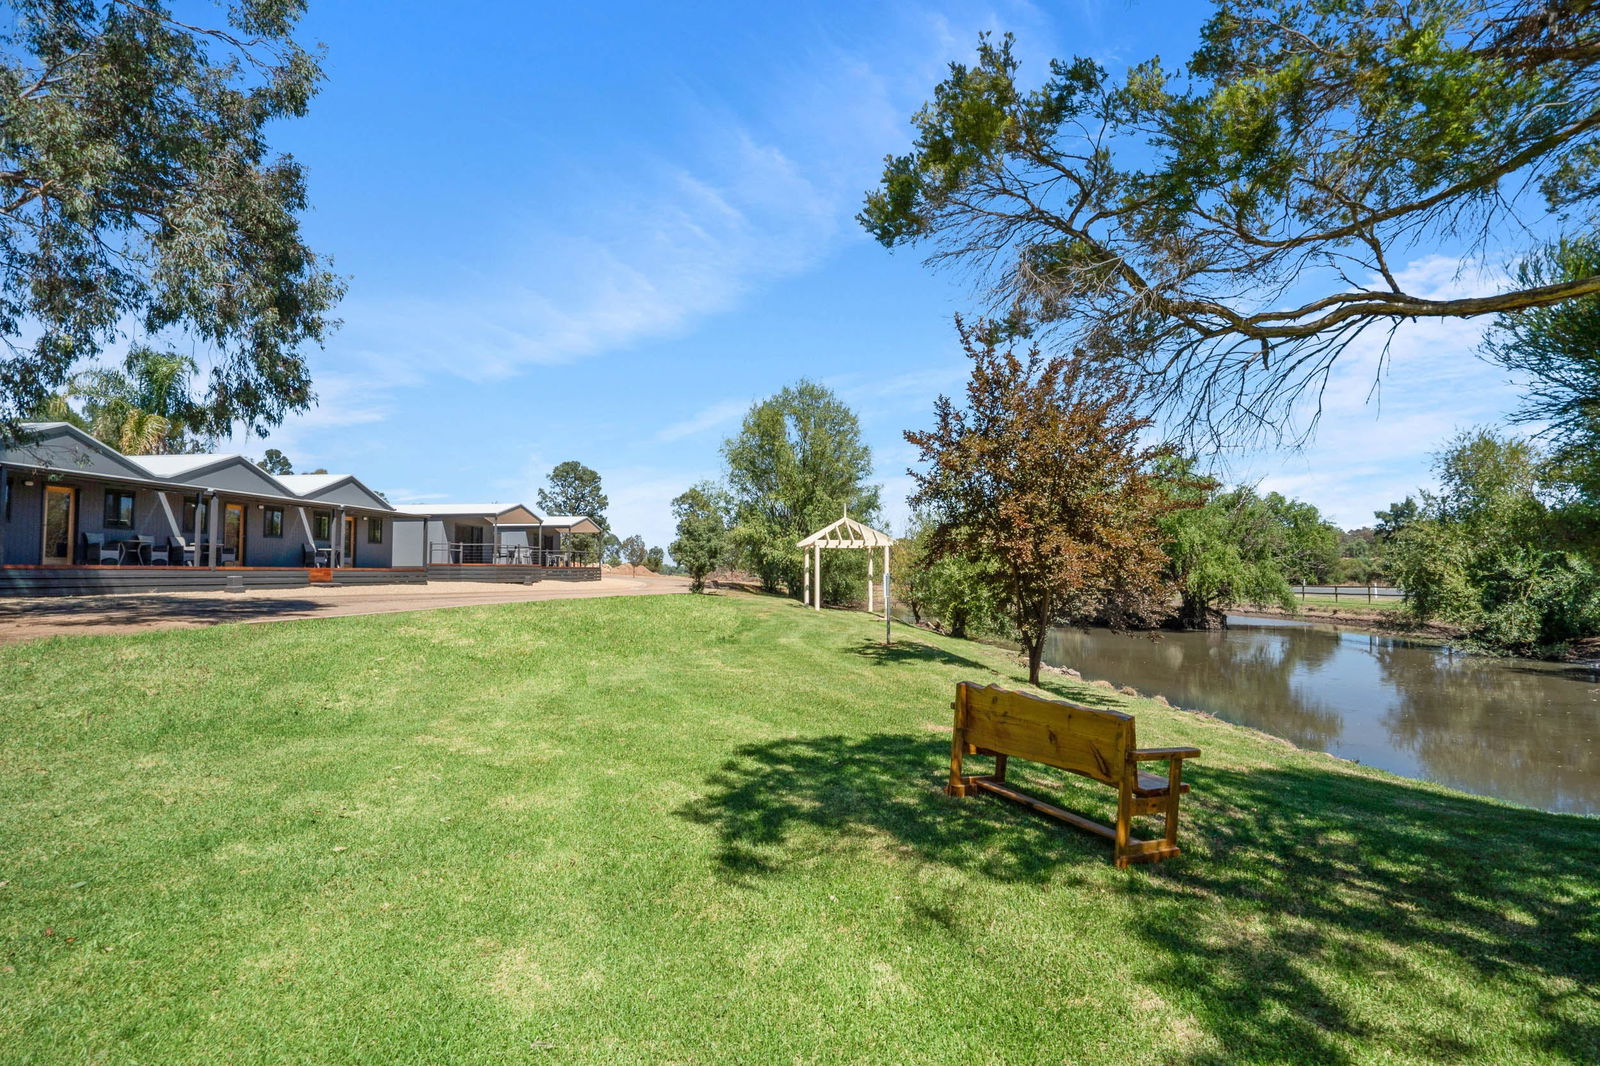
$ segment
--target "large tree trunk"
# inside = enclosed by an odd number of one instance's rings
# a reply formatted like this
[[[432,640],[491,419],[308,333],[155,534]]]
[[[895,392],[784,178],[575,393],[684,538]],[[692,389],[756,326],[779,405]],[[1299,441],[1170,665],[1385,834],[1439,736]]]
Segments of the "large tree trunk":
[[[961,608],[953,610],[950,625],[950,635],[959,639],[965,639],[967,635],[967,611]]]
[[[1024,640],[1028,658],[1029,683],[1035,685],[1039,683],[1044,637],[1040,636],[1037,640]]]

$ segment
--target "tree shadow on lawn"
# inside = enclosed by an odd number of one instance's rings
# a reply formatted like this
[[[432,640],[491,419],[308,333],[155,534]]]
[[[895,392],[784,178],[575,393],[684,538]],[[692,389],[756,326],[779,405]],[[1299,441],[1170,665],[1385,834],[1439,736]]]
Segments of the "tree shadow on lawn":
[[[873,639],[866,639],[846,650],[877,665],[899,665],[909,663],[935,663],[998,677],[1004,676],[991,664],[985,663],[925,643],[901,639],[889,645]]]
[[[1294,765],[1248,772],[1189,764],[1180,859],[1121,872],[1111,869],[1107,843],[988,796],[957,800],[942,794],[949,743],[931,735],[787,739],[742,747],[708,779],[709,795],[677,813],[718,833],[717,867],[730,881],[749,883],[805,861],[819,830],[843,840],[886,839],[910,856],[1006,884],[1096,883],[1131,896],[1128,932],[1147,953],[1129,972],[1187,1010],[1226,1052],[1174,1060],[1218,1065],[1242,1060],[1345,1063],[1349,1043],[1442,1061],[1482,1054],[1474,1033],[1507,1040],[1434,972],[1443,954],[1472,969],[1471,981],[1496,979],[1503,1011],[1512,987],[1531,1016],[1519,1016],[1527,1055],[1600,1061],[1600,952],[1596,945],[1600,823],[1496,805],[1341,770]],[[1073,808],[1108,817],[1110,789],[1014,761],[1012,779]],[[1411,1001],[1418,1010],[1390,1012],[1380,1030],[1352,1015],[1341,992],[1369,995],[1376,986],[1386,1002]]]

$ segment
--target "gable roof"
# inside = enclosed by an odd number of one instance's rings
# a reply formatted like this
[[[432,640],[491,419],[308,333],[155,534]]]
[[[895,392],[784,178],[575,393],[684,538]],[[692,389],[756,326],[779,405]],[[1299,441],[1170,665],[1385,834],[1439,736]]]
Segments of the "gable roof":
[[[403,504],[396,506],[396,510],[405,514],[427,517],[481,517],[487,519],[506,519],[508,523],[538,525],[544,522],[535,511],[519,503],[506,504],[494,503],[464,504],[444,503]]]
[[[802,548],[817,545],[826,548],[863,548],[893,546],[893,538],[845,516],[798,542],[798,546]]]
[[[331,486],[354,475],[314,474],[281,474],[276,476],[280,482],[301,495],[306,495]]]
[[[278,480],[295,494],[304,498],[386,510],[397,510],[352,474],[292,474],[278,476]]]
[[[151,472],[71,423],[58,421],[20,423],[21,440],[9,448],[0,449],[0,458],[14,465],[102,474],[121,474],[143,480],[151,479]]]
[[[548,516],[542,524],[547,528],[557,528],[567,532],[573,532],[587,534],[599,534],[602,530],[593,520],[586,516],[576,515],[564,515],[562,516]]]
[[[130,460],[141,465],[155,477],[222,491],[228,490],[293,498],[297,495],[247,457],[236,453],[202,453],[198,454],[130,456]]]

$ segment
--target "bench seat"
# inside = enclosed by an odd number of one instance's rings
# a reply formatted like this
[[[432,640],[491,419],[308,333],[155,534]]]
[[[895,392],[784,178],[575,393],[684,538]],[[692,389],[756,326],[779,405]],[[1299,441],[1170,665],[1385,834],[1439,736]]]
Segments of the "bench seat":
[[[1139,770],[1137,774],[1137,780],[1132,790],[1135,795],[1141,797],[1166,796],[1169,790],[1169,783],[1166,776],[1147,771]],[[1189,783],[1181,782],[1179,786],[1180,794],[1188,793],[1190,789]]]
[[[1132,862],[1157,861],[1177,855],[1179,798],[1191,789],[1182,779],[1183,761],[1201,754],[1193,747],[1137,748],[1132,715],[1000,688],[961,682],[957,686],[948,794],[958,797],[984,792],[1113,840],[1115,864],[1121,869]],[[1006,783],[1008,759],[1019,758],[1052,766],[1107,784],[1118,791],[1116,826],[1105,825],[1020,791]],[[1131,835],[1131,818],[1150,815],[1164,816],[1165,832],[1159,840],[1138,840]],[[976,754],[994,757],[992,774],[963,774],[963,757]],[[1166,774],[1144,771],[1141,763],[1166,762]]]

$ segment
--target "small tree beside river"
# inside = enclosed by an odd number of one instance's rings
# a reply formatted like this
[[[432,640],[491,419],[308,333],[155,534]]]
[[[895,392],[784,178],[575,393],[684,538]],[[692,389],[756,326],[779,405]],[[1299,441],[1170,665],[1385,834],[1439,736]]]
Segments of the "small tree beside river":
[[[964,409],[942,395],[936,403],[934,429],[905,433],[927,468],[911,471],[917,487],[911,503],[926,510],[934,522],[930,548],[935,557],[956,556],[975,563],[970,579],[984,584],[1004,607],[1027,656],[1030,681],[1037,684],[1046,634],[1053,625],[1103,622],[1114,627],[1151,623],[1165,612],[1172,589],[1163,577],[1165,561],[1158,521],[1164,513],[1188,505],[1171,494],[1156,465],[1173,457],[1170,448],[1141,443],[1151,421],[1137,414],[1129,385],[1083,354],[1045,358],[1036,347],[1023,357],[1000,349],[990,331],[968,329],[958,321],[963,346],[973,363]]]

